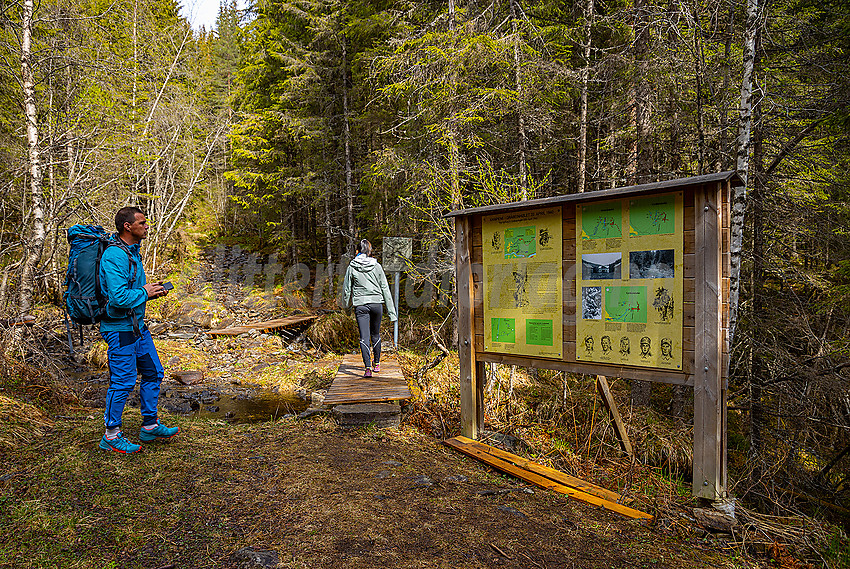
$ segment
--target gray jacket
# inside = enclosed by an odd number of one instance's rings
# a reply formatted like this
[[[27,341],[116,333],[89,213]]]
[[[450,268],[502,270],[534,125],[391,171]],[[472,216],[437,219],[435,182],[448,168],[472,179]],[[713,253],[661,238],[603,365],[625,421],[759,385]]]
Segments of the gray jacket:
[[[376,259],[360,253],[349,264],[345,274],[342,289],[342,303],[344,307],[357,306],[373,303],[386,303],[387,313],[391,321],[397,321],[397,313],[384,271]]]

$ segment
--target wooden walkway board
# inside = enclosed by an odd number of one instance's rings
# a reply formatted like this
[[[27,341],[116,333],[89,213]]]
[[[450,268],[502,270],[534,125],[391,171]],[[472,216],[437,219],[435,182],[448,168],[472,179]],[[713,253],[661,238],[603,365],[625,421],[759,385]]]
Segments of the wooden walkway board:
[[[329,405],[405,400],[412,396],[398,363],[393,359],[381,361],[381,371],[370,378],[363,377],[364,371],[363,363],[360,355],[348,354],[343,359],[333,383],[325,395],[324,404]]]
[[[293,326],[312,321],[319,317],[314,315],[298,315],[274,320],[257,322],[238,326],[212,330],[205,332],[209,335],[218,336],[216,335],[234,336],[254,330],[264,333],[274,330]]]
[[[483,462],[499,470],[536,485],[542,488],[565,494],[571,499],[577,500],[609,510],[630,518],[652,520],[654,516],[615,502],[619,495],[610,491],[574,477],[465,437],[460,436],[443,441],[446,445]]]

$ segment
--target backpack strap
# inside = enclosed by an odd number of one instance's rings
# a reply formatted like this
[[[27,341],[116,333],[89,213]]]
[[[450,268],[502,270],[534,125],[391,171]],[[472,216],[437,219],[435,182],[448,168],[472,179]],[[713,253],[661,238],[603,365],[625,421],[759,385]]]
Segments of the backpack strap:
[[[128,258],[130,277],[129,283],[131,287],[136,281],[138,270],[137,262],[135,260],[127,245],[120,238],[116,232],[105,247],[116,246],[120,248],[127,254]],[[141,333],[135,309],[131,308],[127,313],[132,317],[132,321],[134,334],[137,338],[141,337]],[[97,272],[98,280],[96,287],[100,292],[99,271],[99,267]]]

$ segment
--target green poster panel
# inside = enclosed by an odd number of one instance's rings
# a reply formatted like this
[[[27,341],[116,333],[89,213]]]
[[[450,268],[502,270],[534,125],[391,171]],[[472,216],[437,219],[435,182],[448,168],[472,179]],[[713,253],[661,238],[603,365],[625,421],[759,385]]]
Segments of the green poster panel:
[[[647,323],[647,288],[643,286],[609,286],[604,288],[604,320],[610,322],[624,322]]]
[[[670,234],[675,233],[675,197],[671,195],[632,200],[629,207],[629,215],[630,237]]]
[[[620,201],[597,204],[592,204],[581,206],[581,238],[589,240],[595,239],[616,238],[623,238],[622,223],[622,206]]]
[[[549,346],[553,346],[553,324],[552,320],[542,319],[526,319],[526,343],[532,345]]]
[[[525,258],[535,257],[536,253],[536,240],[537,234],[536,227],[533,226],[506,228],[504,234],[505,251],[504,255],[506,259]]]
[[[516,343],[515,334],[515,318],[491,318],[491,332],[493,341],[505,343]]]

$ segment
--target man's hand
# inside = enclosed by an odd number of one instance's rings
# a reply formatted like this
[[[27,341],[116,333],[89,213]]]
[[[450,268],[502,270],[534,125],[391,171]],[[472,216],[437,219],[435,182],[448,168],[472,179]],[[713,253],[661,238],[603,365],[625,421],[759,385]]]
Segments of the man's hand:
[[[147,294],[149,299],[153,299],[165,295],[169,292],[163,287],[163,282],[153,283],[145,284],[143,287]]]

